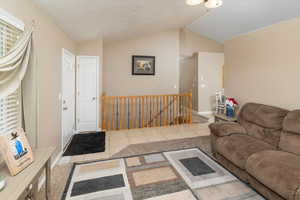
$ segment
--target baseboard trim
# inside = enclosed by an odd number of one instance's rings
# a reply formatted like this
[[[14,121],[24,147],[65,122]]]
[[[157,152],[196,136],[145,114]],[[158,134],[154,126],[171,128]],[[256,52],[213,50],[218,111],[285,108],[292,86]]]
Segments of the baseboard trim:
[[[85,131],[75,130],[74,133],[76,134],[85,133],[83,132],[88,132],[90,131]],[[98,128],[94,131],[99,132],[104,131],[100,128]],[[91,132],[93,132],[92,130]]]
[[[61,158],[63,154],[63,152],[60,152],[54,160],[51,165],[51,170],[54,168]],[[45,182],[45,175],[43,175],[40,179],[38,185],[38,189],[39,191]]]
[[[193,109],[192,114],[196,115],[200,115],[197,113],[199,112],[194,110]]]
[[[201,112],[193,110],[192,113],[196,115],[211,115],[215,112],[211,111],[201,111]]]
[[[200,115],[212,115],[214,113],[211,111],[205,111],[201,112],[196,112]]]

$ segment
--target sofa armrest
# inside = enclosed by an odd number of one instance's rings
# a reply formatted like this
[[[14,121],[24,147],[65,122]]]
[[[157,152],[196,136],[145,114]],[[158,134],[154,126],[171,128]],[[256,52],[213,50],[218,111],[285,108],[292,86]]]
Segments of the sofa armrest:
[[[295,200],[300,200],[300,184],[298,187],[298,190],[296,191]]]
[[[211,131],[211,133],[218,137],[222,137],[227,136],[234,134],[245,134],[247,133],[244,127],[243,128],[240,124],[232,122],[226,122],[222,123],[218,122],[219,123],[213,123],[209,125],[209,127]]]

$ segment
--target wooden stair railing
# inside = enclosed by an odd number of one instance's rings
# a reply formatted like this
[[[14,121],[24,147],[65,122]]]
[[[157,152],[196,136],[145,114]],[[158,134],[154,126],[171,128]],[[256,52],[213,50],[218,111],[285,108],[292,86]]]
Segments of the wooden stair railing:
[[[102,100],[102,130],[114,130],[131,129],[151,127],[168,126],[186,123],[192,123],[192,96],[191,92],[186,94],[162,95],[131,96],[107,96],[103,93]]]

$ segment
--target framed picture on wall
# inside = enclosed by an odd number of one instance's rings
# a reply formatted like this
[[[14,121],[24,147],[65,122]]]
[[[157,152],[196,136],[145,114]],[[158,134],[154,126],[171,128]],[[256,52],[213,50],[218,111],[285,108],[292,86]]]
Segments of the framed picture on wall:
[[[133,57],[132,55],[132,75],[150,75],[154,76],[155,74],[155,56],[138,56],[134,55]]]

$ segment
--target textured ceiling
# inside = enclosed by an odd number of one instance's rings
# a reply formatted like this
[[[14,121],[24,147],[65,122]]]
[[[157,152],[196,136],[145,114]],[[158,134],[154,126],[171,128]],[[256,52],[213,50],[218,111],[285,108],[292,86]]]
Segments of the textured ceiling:
[[[221,42],[231,39],[239,35],[259,29],[279,22],[285,20],[300,16],[300,0],[223,0],[224,3],[222,7],[207,12],[203,5],[192,7],[186,5],[184,0],[34,0],[45,9],[71,38],[77,41],[82,41],[94,39],[100,35],[102,35],[105,41],[120,40],[158,32],[166,29],[187,27],[193,31],[206,36],[214,40]]]
[[[223,0],[224,4],[223,6],[217,9],[212,10],[204,16],[200,18],[187,27],[193,31],[199,33],[217,41],[222,42],[233,38],[239,35],[246,33],[277,23],[281,21],[290,19],[295,17],[300,16],[300,0]]]
[[[156,32],[166,29],[179,28],[191,23],[204,14],[205,10],[204,6],[191,7],[186,5],[184,0],[34,0],[46,10],[72,39],[79,41],[91,40],[97,37],[101,34],[105,41],[127,39],[133,37]]]

